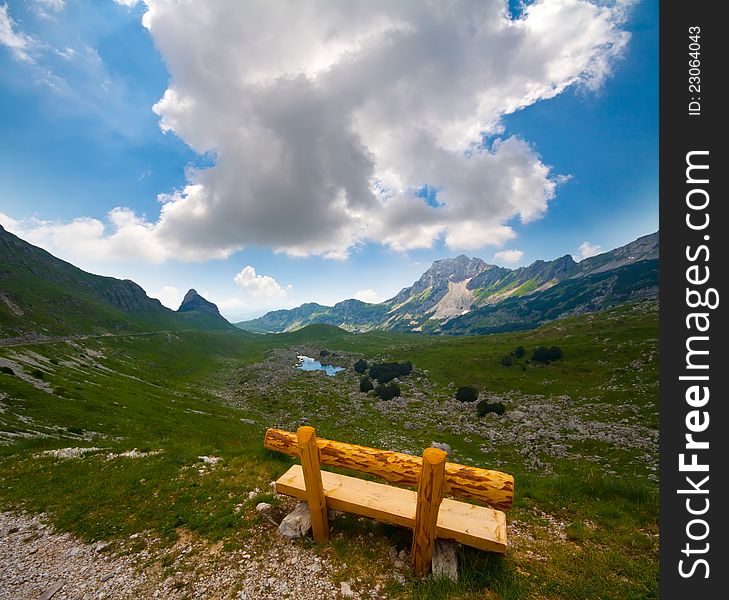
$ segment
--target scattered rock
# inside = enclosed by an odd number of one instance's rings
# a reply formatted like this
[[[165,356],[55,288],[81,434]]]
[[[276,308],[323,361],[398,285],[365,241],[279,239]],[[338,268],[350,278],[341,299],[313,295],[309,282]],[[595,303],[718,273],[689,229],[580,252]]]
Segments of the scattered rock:
[[[440,442],[433,441],[430,446],[434,448],[440,449],[444,451],[449,455],[451,454],[451,448],[449,444]]]
[[[55,582],[52,586],[42,593],[39,600],[49,600],[65,585],[61,582]]]
[[[272,505],[270,503],[262,502],[261,502],[256,505],[256,510],[259,512],[263,513],[268,512],[272,509]]]
[[[280,535],[289,539],[295,539],[305,536],[311,528],[311,516],[307,502],[299,502],[294,510],[283,519],[277,530]]]
[[[356,595],[355,594],[352,590],[349,583],[345,582],[341,582],[340,585],[340,593],[345,597],[353,597]]]
[[[441,577],[456,581],[458,580],[458,564],[455,543],[450,540],[437,539],[435,543],[431,564],[433,576],[437,578]]]

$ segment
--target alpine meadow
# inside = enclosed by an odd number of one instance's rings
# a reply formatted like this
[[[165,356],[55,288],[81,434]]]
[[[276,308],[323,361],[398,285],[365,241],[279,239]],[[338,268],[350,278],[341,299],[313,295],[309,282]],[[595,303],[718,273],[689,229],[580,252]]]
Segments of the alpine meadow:
[[[656,0],[499,0],[442,2],[198,0],[7,0],[0,9],[0,390],[0,600],[277,599],[642,600],[659,596],[659,264],[657,130],[658,7]]]

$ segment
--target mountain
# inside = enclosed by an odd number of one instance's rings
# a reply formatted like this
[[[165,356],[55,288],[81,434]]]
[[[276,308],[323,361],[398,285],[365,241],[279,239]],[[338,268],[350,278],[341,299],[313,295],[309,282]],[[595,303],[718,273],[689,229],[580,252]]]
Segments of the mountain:
[[[232,327],[227,321],[223,324],[200,318],[195,311],[183,315],[164,307],[157,299],[149,298],[141,287],[132,281],[96,275],[86,272],[11,234],[0,225],[0,338],[34,335],[56,336],[61,335],[160,330],[203,329],[220,329]]]
[[[403,289],[391,299],[377,305],[349,299],[330,307],[309,303],[294,309],[273,311],[257,319],[235,323],[242,329],[259,332],[278,332],[291,331],[312,323],[323,323],[337,326],[350,331],[367,331],[375,329],[402,331],[427,331],[459,333],[476,329],[497,330],[531,327],[559,315],[600,310],[618,303],[657,295],[657,269],[646,265],[617,273],[620,269],[658,260],[658,232],[640,238],[624,246],[578,262],[568,255],[549,261],[539,260],[526,267],[511,269],[488,264],[480,259],[462,255],[437,261],[411,286]],[[556,301],[566,290],[581,300],[573,303]],[[547,310],[542,301],[556,303],[553,309]],[[519,312],[516,308],[523,305],[532,307],[526,312]],[[615,277],[596,277],[611,272]],[[563,286],[550,294],[550,290],[559,285]]]
[[[207,329],[227,329],[231,328],[231,324],[221,315],[217,306],[203,297],[194,289],[190,289],[186,294],[180,306],[177,310],[179,318],[191,325],[196,325],[200,328]]]

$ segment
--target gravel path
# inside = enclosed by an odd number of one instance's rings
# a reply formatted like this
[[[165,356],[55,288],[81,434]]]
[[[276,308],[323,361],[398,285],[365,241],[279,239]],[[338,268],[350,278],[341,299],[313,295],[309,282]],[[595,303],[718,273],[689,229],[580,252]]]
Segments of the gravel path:
[[[136,535],[129,540],[129,547],[145,547],[142,551],[114,552],[105,543],[85,544],[70,534],[59,534],[40,516],[0,512],[0,600],[39,599],[43,600],[128,599],[233,599],[248,600],[293,598],[304,600],[351,598],[384,598],[379,589],[362,589],[356,581],[335,583],[329,578],[334,569],[325,558],[318,557],[311,551],[266,532],[266,549],[253,547],[224,552],[221,543],[213,545],[184,533],[172,548],[155,548],[155,540]]]

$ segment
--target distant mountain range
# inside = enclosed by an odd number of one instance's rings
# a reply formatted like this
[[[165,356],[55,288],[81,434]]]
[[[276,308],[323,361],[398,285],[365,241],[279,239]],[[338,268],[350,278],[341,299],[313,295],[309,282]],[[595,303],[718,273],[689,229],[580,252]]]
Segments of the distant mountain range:
[[[272,311],[257,319],[237,323],[235,327],[221,316],[216,305],[206,300],[193,289],[189,290],[177,311],[172,311],[150,297],[135,282],[88,273],[11,234],[0,226],[0,339],[31,335],[52,336],[104,333],[192,329],[238,331],[242,329],[258,333],[288,332],[313,324],[333,325],[352,332],[379,330],[457,334],[478,334],[529,328],[561,317],[602,310],[618,304],[658,297],[658,233],[648,235],[617,249],[577,262],[569,255],[550,261],[537,261],[526,267],[512,269],[491,265],[478,258],[470,258],[464,255],[437,261],[412,285],[385,302],[375,304],[349,299],[330,307],[309,303],[290,310]]]
[[[13,235],[0,226],[0,338],[33,335],[59,336],[81,334],[190,329],[209,330],[236,330],[233,326],[219,314],[217,307],[190,289],[177,313],[165,307],[157,300],[148,297],[142,288],[132,281],[101,276],[88,273]]]
[[[258,333],[291,331],[313,323],[331,324],[352,331],[383,330],[461,334],[505,331],[533,327],[550,320],[571,315],[602,310],[620,303],[658,297],[658,233],[653,233],[608,252],[577,262],[569,254],[552,261],[539,260],[526,267],[510,269],[489,264],[478,258],[470,258],[464,255],[437,261],[412,285],[385,302],[374,304],[352,299],[345,300],[331,307],[309,302],[293,309],[272,311],[259,318],[236,323],[239,328]]]

